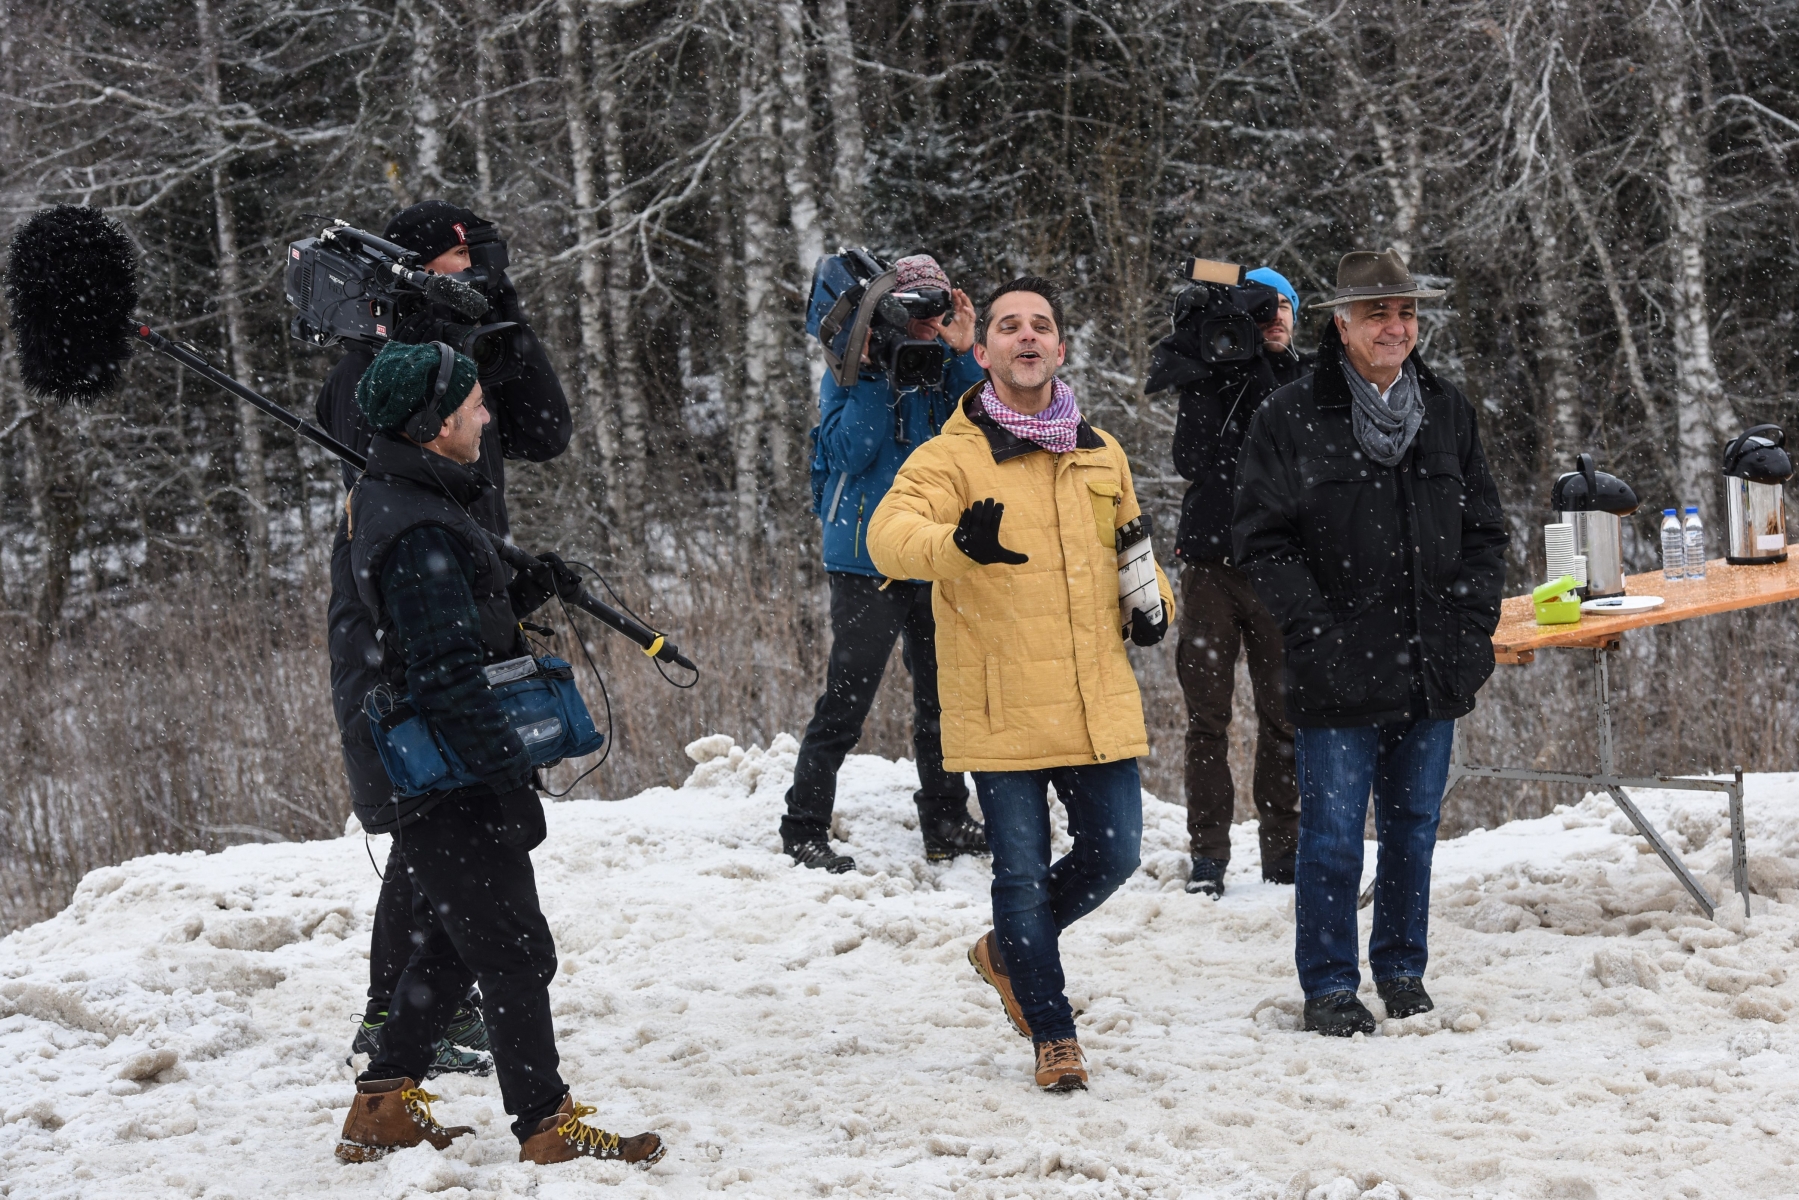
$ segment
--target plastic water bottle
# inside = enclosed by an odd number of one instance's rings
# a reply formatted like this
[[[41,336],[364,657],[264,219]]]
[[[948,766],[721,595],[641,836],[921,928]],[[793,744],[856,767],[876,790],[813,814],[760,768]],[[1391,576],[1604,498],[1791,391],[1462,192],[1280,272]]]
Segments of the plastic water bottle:
[[[1682,580],[1685,576],[1684,536],[1682,526],[1675,508],[1666,508],[1660,534],[1664,578],[1668,580]]]
[[[1685,518],[1683,524],[1683,535],[1686,579],[1704,579],[1706,574],[1706,556],[1704,531],[1697,506],[1688,506],[1685,510]]]

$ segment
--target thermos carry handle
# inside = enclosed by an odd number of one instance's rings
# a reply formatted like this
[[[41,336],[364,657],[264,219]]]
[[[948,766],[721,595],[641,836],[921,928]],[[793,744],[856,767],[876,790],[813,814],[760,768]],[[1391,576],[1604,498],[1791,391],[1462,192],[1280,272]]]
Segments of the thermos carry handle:
[[[1584,478],[1587,490],[1588,503],[1593,504],[1597,498],[1596,465],[1593,456],[1589,453],[1580,453],[1576,459],[1576,468]]]
[[[1777,447],[1784,448],[1785,438],[1784,428],[1774,424],[1761,424],[1748,429],[1728,445],[1725,452],[1725,458],[1727,462],[1737,454],[1750,438],[1771,430],[1777,436],[1772,444]]]

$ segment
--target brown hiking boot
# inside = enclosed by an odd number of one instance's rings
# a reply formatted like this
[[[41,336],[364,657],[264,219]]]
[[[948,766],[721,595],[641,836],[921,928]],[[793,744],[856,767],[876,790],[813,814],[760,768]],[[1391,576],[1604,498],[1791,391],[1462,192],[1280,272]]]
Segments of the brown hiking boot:
[[[574,1104],[571,1094],[566,1096],[556,1115],[541,1120],[537,1129],[521,1146],[519,1159],[545,1165],[568,1161],[580,1157],[623,1162],[647,1169],[664,1156],[666,1148],[657,1133],[645,1133],[622,1139],[617,1135],[585,1123],[580,1119],[596,1112],[593,1106]]]
[[[472,1126],[444,1128],[433,1119],[429,1105],[439,1098],[416,1086],[411,1078],[359,1082],[357,1095],[348,1114],[334,1155],[344,1162],[372,1162],[394,1151],[429,1141],[438,1151],[447,1148],[455,1137],[476,1132]]]
[[[1036,1065],[1035,1078],[1038,1085],[1049,1092],[1062,1092],[1086,1089],[1088,1073],[1084,1065],[1084,1055],[1076,1039],[1069,1038],[1036,1044]]]
[[[970,947],[967,958],[979,976],[999,993],[1005,1015],[1015,1031],[1028,1040],[1032,1035],[1013,990],[1009,976],[998,962],[996,932],[990,929],[986,934]]]

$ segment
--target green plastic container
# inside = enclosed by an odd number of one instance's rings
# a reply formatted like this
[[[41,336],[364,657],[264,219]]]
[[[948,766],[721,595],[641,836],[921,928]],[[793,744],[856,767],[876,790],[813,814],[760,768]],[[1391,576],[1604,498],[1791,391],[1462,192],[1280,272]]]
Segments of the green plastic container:
[[[1537,625],[1553,625],[1577,623],[1581,618],[1580,599],[1575,590],[1577,584],[1573,576],[1564,576],[1533,589],[1532,600]]]

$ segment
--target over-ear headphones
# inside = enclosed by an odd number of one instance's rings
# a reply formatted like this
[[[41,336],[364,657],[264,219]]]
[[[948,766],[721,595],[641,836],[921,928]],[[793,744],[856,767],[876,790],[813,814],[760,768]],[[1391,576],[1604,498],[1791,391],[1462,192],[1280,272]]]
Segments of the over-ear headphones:
[[[440,359],[434,376],[429,398],[424,406],[408,418],[403,431],[412,442],[422,445],[435,439],[441,431],[444,419],[438,414],[441,402],[451,383],[455,365],[456,351],[446,343],[439,341],[433,343],[439,351]]]

